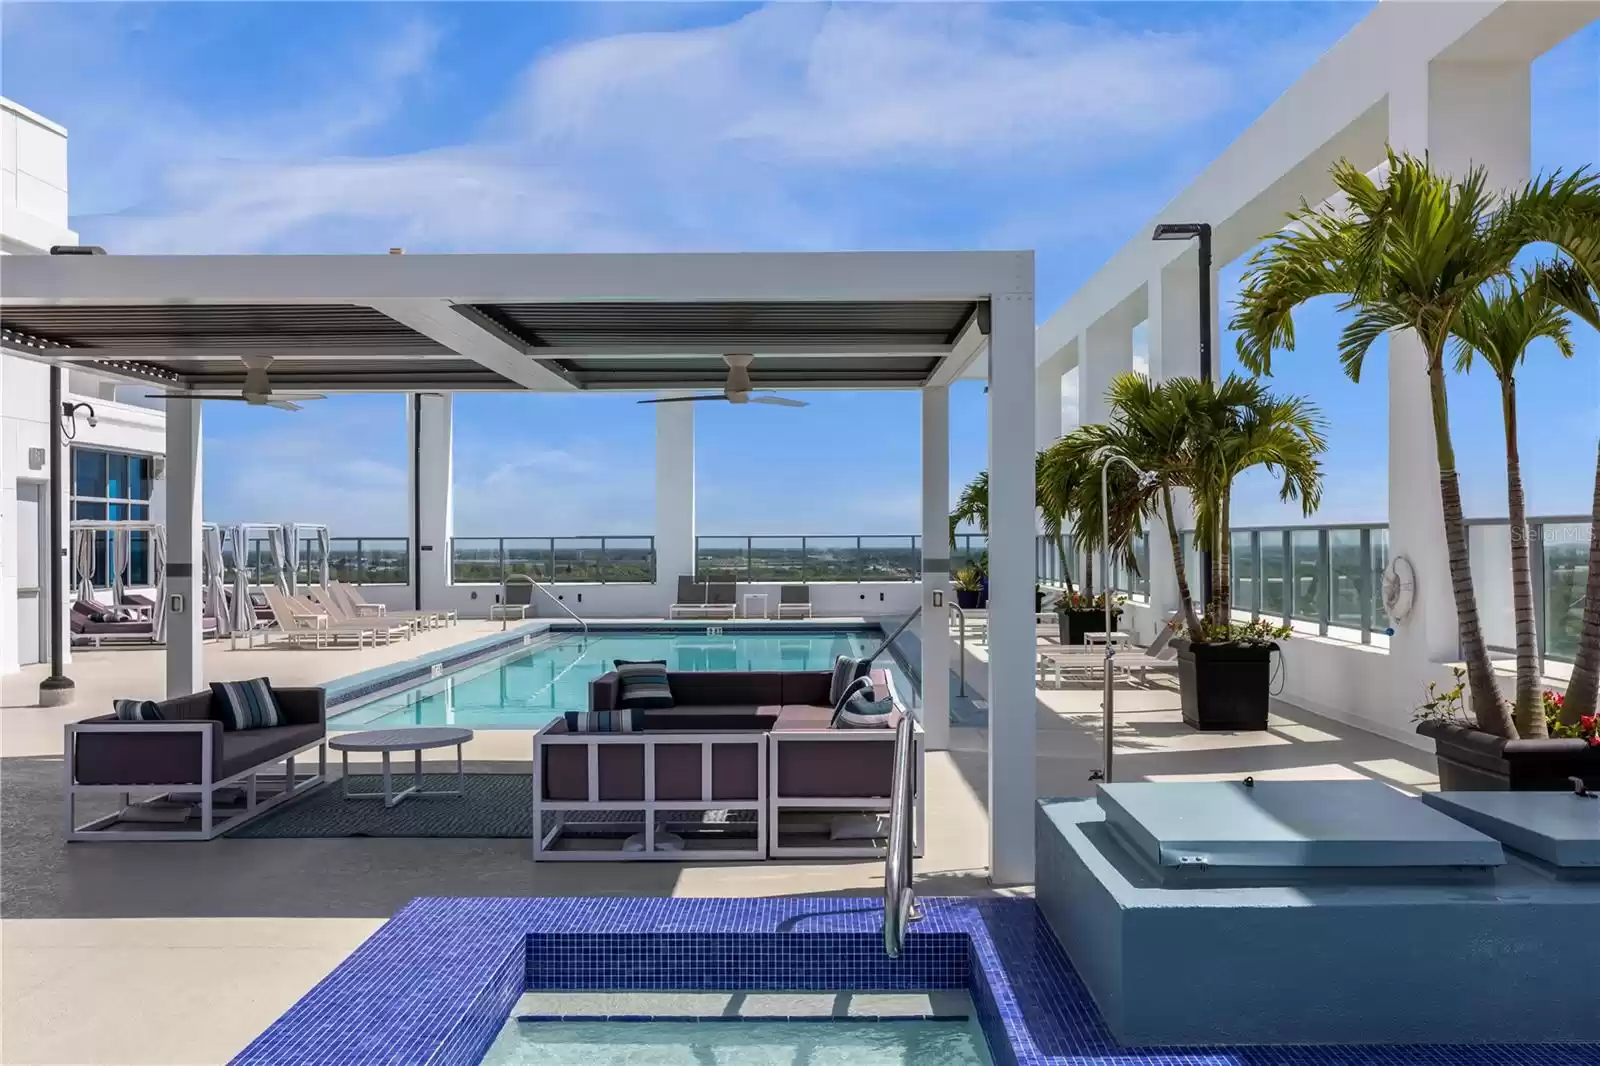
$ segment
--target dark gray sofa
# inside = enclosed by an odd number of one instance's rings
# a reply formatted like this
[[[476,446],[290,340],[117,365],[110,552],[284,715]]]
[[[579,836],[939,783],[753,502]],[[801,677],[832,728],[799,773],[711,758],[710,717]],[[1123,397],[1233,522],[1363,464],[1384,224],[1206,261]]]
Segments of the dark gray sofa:
[[[225,731],[209,690],[158,702],[164,719],[156,722],[123,722],[111,713],[67,725],[65,742],[67,839],[210,839],[299,792],[321,783],[325,775],[326,699],[322,688],[273,688],[286,724],[280,727],[240,731]],[[134,795],[161,801],[179,791],[195,809],[195,817],[184,823],[137,823],[125,816]],[[86,793],[122,794],[124,811],[79,826],[75,817],[75,798]],[[319,764],[315,776],[296,777],[295,757],[315,747]],[[234,792],[242,792],[242,802],[228,802]]]

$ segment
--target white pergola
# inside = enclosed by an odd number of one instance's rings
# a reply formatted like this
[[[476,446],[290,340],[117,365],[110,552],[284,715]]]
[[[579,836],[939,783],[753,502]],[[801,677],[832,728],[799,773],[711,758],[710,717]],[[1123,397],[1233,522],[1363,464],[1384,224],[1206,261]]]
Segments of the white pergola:
[[[5,347],[20,354],[173,389],[237,389],[244,384],[243,356],[269,356],[275,390],[413,393],[413,446],[419,458],[431,435],[449,437],[448,394],[459,391],[659,391],[722,386],[726,353],[750,353],[756,389],[918,389],[923,399],[922,499],[925,727],[931,748],[947,747],[949,640],[941,639],[948,595],[948,385],[983,354],[989,382],[990,555],[989,786],[991,878],[1001,884],[1032,882],[1033,871],[1034,739],[1034,265],[1032,252],[275,256],[57,256],[8,258],[0,314]],[[168,691],[187,694],[201,687],[200,402],[175,398],[167,403]],[[693,405],[658,406],[658,450],[679,451],[669,462],[658,456],[657,556],[665,581],[693,567]],[[448,451],[441,470],[415,472],[417,593],[448,577],[447,522],[424,513],[430,500],[448,500]]]

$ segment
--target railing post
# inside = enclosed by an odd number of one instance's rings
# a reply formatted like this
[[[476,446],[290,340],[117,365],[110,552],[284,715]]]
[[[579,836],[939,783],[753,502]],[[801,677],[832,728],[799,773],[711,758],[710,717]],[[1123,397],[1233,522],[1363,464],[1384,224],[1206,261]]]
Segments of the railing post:
[[[1329,628],[1332,601],[1331,580],[1332,575],[1330,533],[1327,528],[1320,528],[1318,532],[1317,589],[1319,635],[1326,636]]]
[[[1290,627],[1294,611],[1295,589],[1295,572],[1292,541],[1292,532],[1287,528],[1282,531],[1283,568],[1284,572],[1283,612],[1282,624]]]
[[[855,569],[856,579],[859,584],[863,579],[862,556],[862,538],[858,535],[856,539]]]
[[[608,555],[606,547],[606,539],[603,535],[600,539],[599,557],[597,564],[599,583],[603,584],[606,583],[607,573]]]
[[[1547,598],[1548,594],[1543,523],[1529,523],[1525,533],[1529,538],[1529,560],[1532,577],[1536,642],[1536,650],[1541,678],[1544,673],[1548,649],[1547,632]]]
[[[1358,578],[1357,585],[1360,602],[1360,639],[1362,644],[1370,644],[1372,635],[1372,581],[1371,527],[1363,527],[1360,532]]]
[[[746,541],[746,576],[745,580],[747,584],[753,583],[753,536],[747,536]]]

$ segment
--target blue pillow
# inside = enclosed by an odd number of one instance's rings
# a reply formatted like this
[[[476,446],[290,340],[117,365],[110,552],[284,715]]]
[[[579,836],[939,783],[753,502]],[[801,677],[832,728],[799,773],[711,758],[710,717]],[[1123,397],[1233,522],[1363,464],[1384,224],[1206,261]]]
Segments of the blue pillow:
[[[149,722],[164,721],[165,719],[158,703],[152,700],[118,699],[113,701],[113,706],[117,719],[124,722]]]
[[[223,724],[224,731],[245,731],[253,729],[282,727],[286,723],[271,687],[269,679],[261,677],[245,681],[211,683],[213,712]]]
[[[837,725],[841,728],[889,728],[895,707],[893,697],[885,697],[879,700],[872,700],[870,689],[863,693],[855,693],[845,701],[837,717]]]

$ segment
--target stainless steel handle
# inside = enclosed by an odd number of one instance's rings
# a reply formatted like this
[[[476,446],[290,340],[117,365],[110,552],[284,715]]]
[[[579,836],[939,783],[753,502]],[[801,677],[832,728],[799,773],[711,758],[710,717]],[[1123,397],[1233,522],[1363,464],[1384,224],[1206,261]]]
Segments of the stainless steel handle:
[[[898,958],[903,947],[907,924],[921,918],[912,884],[912,842],[914,830],[915,761],[915,741],[913,721],[909,712],[903,715],[896,731],[890,810],[890,828],[885,874],[884,907],[884,946],[889,958]]]
[[[520,572],[507,575],[503,582],[503,589],[508,586],[514,578],[520,578],[549,597],[553,602],[572,618],[581,624],[586,641],[589,636],[589,627],[586,621],[561,600],[530,575]],[[508,598],[503,596],[503,600]]]

